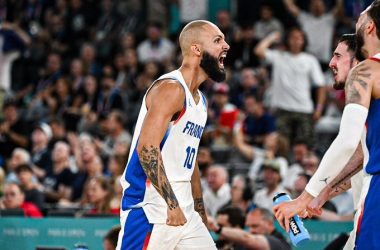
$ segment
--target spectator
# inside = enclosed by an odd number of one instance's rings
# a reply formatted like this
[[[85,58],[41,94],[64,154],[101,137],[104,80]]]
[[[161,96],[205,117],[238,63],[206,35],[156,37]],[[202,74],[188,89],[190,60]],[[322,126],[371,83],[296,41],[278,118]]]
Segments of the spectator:
[[[283,27],[281,23],[278,19],[273,16],[273,11],[270,4],[261,4],[260,11],[260,20],[257,21],[254,26],[255,34],[255,38],[259,40],[263,39],[271,33],[274,32],[279,32],[282,37],[283,35]]]
[[[32,154],[31,155],[33,166],[34,164],[33,170],[38,178],[42,180],[44,178],[52,174],[52,169],[51,152],[48,147],[49,141],[52,137],[52,131],[50,127],[47,123],[39,123],[35,128],[32,133],[31,140],[32,141],[31,150]]]
[[[86,195],[89,203],[93,208],[88,212],[91,214],[95,214],[108,213],[118,215],[120,208],[116,208],[112,209],[110,208],[110,204],[112,197],[112,191],[111,186],[108,180],[101,176],[97,177],[93,177],[88,183],[86,190],[87,191]]]
[[[200,171],[201,177],[201,182],[202,190],[205,190],[207,187],[207,180],[208,171],[210,167],[214,162],[211,152],[209,147],[199,147],[196,160]]]
[[[124,128],[125,120],[123,114],[119,111],[112,111],[107,118],[107,125],[106,132],[107,134],[103,142],[99,140],[95,140],[96,145],[104,158],[107,159],[116,152],[114,148],[117,141],[121,141],[126,142],[129,146],[131,142],[131,136]]]
[[[216,17],[216,24],[225,36],[225,41],[229,44],[231,43],[235,34],[236,30],[236,25],[232,22],[230,13],[226,10],[219,10]]]
[[[260,85],[259,78],[254,69],[247,67],[242,69],[239,78],[239,84],[235,84],[232,89],[231,92],[231,102],[241,109],[244,107],[244,97],[247,95],[259,95],[259,93]]]
[[[231,190],[230,186],[228,182],[228,175],[227,170],[222,166],[214,165],[209,168],[207,175],[207,179],[208,187],[203,193],[203,198],[206,210],[212,217],[216,216],[217,211],[231,199]]]
[[[252,95],[247,95],[244,99],[244,108],[247,115],[243,121],[242,127],[244,135],[244,140],[251,145],[257,146],[258,147],[262,147],[264,142],[264,138],[275,131],[275,118],[265,110],[264,106],[261,99]]]
[[[19,165],[26,164],[30,164],[31,162],[31,157],[28,151],[22,148],[15,148],[12,153],[11,157],[8,162],[7,169],[7,174],[5,180],[8,183],[19,183],[19,180],[16,173],[16,170]]]
[[[21,52],[32,42],[28,34],[15,24],[7,22],[2,22],[0,29],[0,90],[3,90],[9,94],[12,90],[12,82],[11,75],[12,65],[14,61],[19,57]]]
[[[219,210],[218,210],[216,219],[215,220],[219,227],[227,227],[234,228],[243,229],[245,224],[245,215],[244,211],[237,207],[232,206],[228,206]],[[233,243],[230,242],[222,239],[218,239],[216,242],[216,247],[219,249],[234,249],[239,250],[240,248]]]
[[[121,199],[122,201],[123,193],[123,189],[120,182],[120,178],[122,178],[122,175],[120,175],[111,180],[112,188],[111,193],[113,194],[110,203],[110,210],[112,211],[116,211],[120,209],[121,205],[120,204]]]
[[[289,31],[285,40],[287,49],[285,51],[281,51],[269,49],[269,45],[279,41],[280,37],[279,33],[273,33],[261,41],[254,50],[257,56],[265,60],[272,65],[271,107],[277,110],[277,130],[283,135],[292,143],[296,139],[304,139],[312,144],[313,132],[313,119],[317,120],[320,118],[325,100],[326,94],[324,79],[319,63],[314,56],[303,52],[305,44],[305,37],[303,31],[298,28],[294,28]],[[314,85],[318,87],[317,92],[317,104],[314,111],[311,89]]]
[[[231,206],[236,207],[240,209],[245,212],[247,212],[255,206],[252,202],[254,194],[250,186],[250,179],[242,175],[238,174],[239,175],[235,175],[232,179],[231,190],[231,198],[230,202],[226,204],[227,205],[223,207]]]
[[[32,169],[30,165],[26,164],[21,164],[16,168],[16,172],[19,180],[21,188],[24,190],[25,197],[25,201],[28,202],[32,203],[36,206],[42,211],[42,210],[44,206],[44,194],[40,191],[41,187],[39,183],[37,183]]]
[[[307,144],[306,141],[300,140],[296,140],[298,141],[295,141],[292,147],[292,162],[287,172],[287,178],[284,179],[283,182],[284,187],[290,190],[293,189],[295,180],[297,179],[299,174],[300,174],[305,171],[304,170],[302,166],[302,162],[303,160],[309,152],[309,149]]]
[[[212,114],[211,118],[215,124],[214,139],[213,137],[214,144],[213,146],[217,148],[223,148],[227,147],[231,144],[232,138],[232,129],[239,115],[239,111],[234,104],[229,103],[229,86],[224,83],[219,83],[214,85],[214,91],[212,109]]]
[[[103,250],[115,250],[117,245],[118,237],[121,228],[119,227],[121,226],[116,226],[112,228],[111,228],[104,237],[103,240]]]
[[[101,176],[103,168],[102,162],[100,158],[97,154],[96,146],[93,139],[90,135],[86,134],[81,134],[79,138],[73,133],[69,133],[68,137],[70,145],[74,152],[76,165],[79,170],[72,184],[73,190],[71,201],[77,201],[82,195],[84,187],[90,178]]]
[[[24,212],[27,217],[39,218],[43,217],[39,209],[32,203],[26,202],[25,199],[25,194],[24,192],[18,184],[12,183],[7,183],[4,187],[4,197],[0,204],[0,208],[3,209],[16,209],[21,208]]]
[[[26,148],[29,145],[27,136],[29,132],[27,124],[22,118],[19,113],[16,102],[12,100],[7,100],[3,105],[3,111],[4,117],[3,121],[0,121],[0,157],[3,161],[11,156],[11,154],[16,147]]]
[[[51,128],[52,132],[52,137],[49,143],[49,149],[52,149],[56,143],[56,142],[60,141],[64,141],[67,142],[67,132],[65,127],[65,123],[63,119],[59,118],[59,116],[57,116],[50,119],[49,124]]]
[[[343,14],[343,0],[337,0],[334,9],[328,13],[325,12],[326,8],[324,0],[310,0],[310,13],[301,10],[295,5],[293,0],[284,0],[285,5],[291,14],[298,19],[299,23],[306,34],[308,43],[307,51],[317,57],[318,60],[324,65],[323,70],[328,70],[328,64],[331,58],[333,36],[334,34],[334,29],[337,18],[341,18]]]
[[[46,68],[40,71],[40,76],[36,83],[31,87],[26,87],[28,93],[24,95],[24,100],[31,99],[31,100],[27,102],[28,108],[26,116],[27,120],[36,121],[43,121],[50,114],[49,105],[52,101],[51,97],[54,89],[54,84],[59,78],[62,74],[61,67],[61,56],[53,51],[52,53],[48,54],[46,61]]]
[[[225,227],[220,227],[212,224],[208,227],[213,231],[218,233],[221,240],[224,240],[233,243],[238,246],[244,247],[244,249],[265,250],[290,250],[291,248],[287,242],[282,234],[275,229],[274,225],[273,216],[270,211],[262,208],[256,208],[248,213],[245,222],[245,226],[248,228],[248,232],[239,228]]]
[[[307,153],[303,159],[301,164],[304,171],[305,172],[310,175],[312,176],[316,171],[318,168],[320,161],[319,157],[314,153],[312,152]]]
[[[152,61],[163,63],[167,63],[168,61],[172,59],[174,51],[174,47],[171,41],[164,37],[162,37],[162,27],[160,23],[153,22],[148,25],[147,30],[147,39],[140,43],[137,48],[138,58],[141,63],[146,63]]]
[[[259,65],[259,62],[256,56],[254,55],[253,50],[259,41],[255,39],[254,32],[252,25],[247,24],[236,30],[235,36],[231,44],[231,48],[225,60],[225,65],[230,65],[234,69],[240,69],[244,67],[255,67]]]
[[[261,207],[272,211],[273,203],[273,198],[277,193],[281,193],[286,192],[281,183],[283,178],[287,175],[281,175],[281,166],[275,161],[271,161],[269,160],[263,163],[263,175],[264,187],[255,193],[254,202],[258,207]]]
[[[84,69],[84,73],[87,75],[88,74],[98,77],[101,75],[101,69],[100,65],[96,62],[96,58],[97,54],[96,50],[93,44],[87,43],[86,43],[82,45],[80,53],[80,59],[82,60]]]
[[[115,180],[118,176],[122,175],[126,166],[127,162],[127,155],[125,154],[114,154],[109,158],[108,165],[108,172],[112,180]]]
[[[105,65],[103,69],[103,75],[101,81],[101,91],[103,100],[101,101],[103,102],[102,109],[103,112],[109,112],[114,109],[123,110],[124,110],[124,106],[122,94],[119,87],[117,87],[115,82],[113,69],[109,65]]]
[[[272,160],[278,163],[281,169],[281,173],[285,176],[288,168],[287,153],[288,155],[288,141],[284,137],[277,133],[272,133],[266,136],[264,140],[264,148],[253,147],[250,145],[244,142],[243,134],[241,129],[237,128],[234,136],[234,142],[237,148],[242,155],[246,158],[251,161],[251,165],[248,174],[250,178],[258,184],[261,180],[260,172],[263,164],[265,160]]]
[[[67,143],[62,141],[58,141],[54,146],[52,153],[52,174],[45,177],[44,184],[45,190],[44,188],[45,195],[47,202],[52,203],[56,203],[62,200],[70,200],[72,193],[72,184],[75,176],[70,167],[70,148]]]

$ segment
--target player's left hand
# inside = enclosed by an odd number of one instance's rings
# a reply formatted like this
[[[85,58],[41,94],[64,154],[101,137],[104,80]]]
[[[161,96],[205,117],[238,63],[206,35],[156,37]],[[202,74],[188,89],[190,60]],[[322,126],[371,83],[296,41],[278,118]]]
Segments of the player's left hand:
[[[328,194],[324,194],[322,191],[319,196],[315,197],[307,206],[306,208],[308,213],[308,217],[319,216],[322,214],[322,207],[328,199]]]

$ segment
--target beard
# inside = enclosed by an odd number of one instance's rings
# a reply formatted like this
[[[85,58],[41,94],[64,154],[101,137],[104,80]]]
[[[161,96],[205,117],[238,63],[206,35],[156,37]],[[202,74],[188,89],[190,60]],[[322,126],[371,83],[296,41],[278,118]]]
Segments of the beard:
[[[363,24],[359,29],[357,33],[356,34],[356,43],[355,56],[358,61],[362,61],[366,58],[362,51],[364,44],[363,29],[364,31],[365,24]]]
[[[207,52],[205,51],[203,54],[200,64],[200,66],[211,79],[216,82],[221,82],[225,80],[226,76],[225,70],[219,68],[219,62],[218,58],[214,57]]]
[[[341,90],[345,89],[345,82],[334,82],[333,87],[335,90]]]

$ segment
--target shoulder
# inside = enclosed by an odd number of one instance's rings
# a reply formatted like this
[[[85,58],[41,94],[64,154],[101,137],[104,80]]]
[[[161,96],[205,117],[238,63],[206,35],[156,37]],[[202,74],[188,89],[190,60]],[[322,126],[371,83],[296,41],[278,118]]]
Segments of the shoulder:
[[[167,107],[171,109],[182,109],[183,104],[186,96],[184,88],[177,80],[171,79],[164,79],[156,82],[147,93],[146,100],[147,107],[148,109],[152,106],[156,104],[161,107]]]
[[[155,96],[155,97],[159,96],[170,95],[174,98],[178,95],[183,98],[185,97],[185,93],[184,88],[177,80],[173,79],[164,79],[160,80],[157,80],[148,92],[147,96]]]

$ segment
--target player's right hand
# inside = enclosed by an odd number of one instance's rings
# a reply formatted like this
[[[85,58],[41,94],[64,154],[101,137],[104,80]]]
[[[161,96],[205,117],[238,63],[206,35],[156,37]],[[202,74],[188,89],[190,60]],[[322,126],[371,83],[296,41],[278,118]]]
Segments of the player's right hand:
[[[180,226],[184,225],[187,221],[181,208],[179,207],[170,210],[168,207],[167,212],[167,217],[166,224],[170,226]]]
[[[273,212],[281,227],[286,230],[287,233],[289,230],[289,219],[295,215],[297,214],[303,217],[305,216],[307,212],[306,213],[305,207],[306,209],[306,204],[300,204],[296,198],[295,200],[284,202],[273,207]]]

